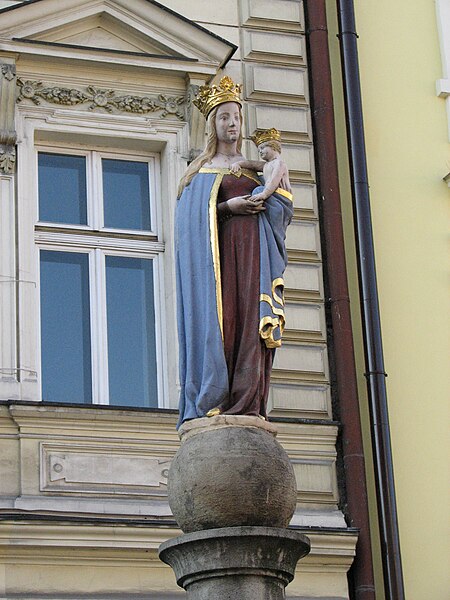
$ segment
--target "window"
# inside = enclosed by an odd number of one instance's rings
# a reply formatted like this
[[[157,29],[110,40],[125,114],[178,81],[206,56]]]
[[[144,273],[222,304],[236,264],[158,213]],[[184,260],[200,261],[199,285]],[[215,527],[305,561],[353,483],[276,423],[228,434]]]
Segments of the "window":
[[[162,393],[163,354],[161,340],[161,293],[164,245],[161,239],[156,186],[158,163],[157,156],[140,156],[42,146],[38,148],[37,168],[38,176],[38,221],[35,227],[35,240],[39,251],[40,361],[42,400],[53,402],[108,404],[118,406],[157,407]]]

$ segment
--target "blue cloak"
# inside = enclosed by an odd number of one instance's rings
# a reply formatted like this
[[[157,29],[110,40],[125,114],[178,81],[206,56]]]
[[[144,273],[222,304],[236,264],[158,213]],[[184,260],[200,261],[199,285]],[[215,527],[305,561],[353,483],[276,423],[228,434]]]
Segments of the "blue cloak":
[[[222,322],[222,294],[217,216],[217,196],[223,176],[231,172],[227,169],[208,169],[202,168],[184,190],[177,204],[175,232],[176,271],[177,281],[177,314],[179,343],[180,397],[180,424],[186,420],[204,416],[224,401],[229,391],[229,380],[223,345]],[[283,274],[287,263],[287,258],[284,241],[287,227],[293,215],[292,195],[279,188],[265,203],[266,210],[258,214],[260,245],[260,317],[259,334],[269,348],[279,347],[284,326]],[[243,173],[258,181],[253,171]],[[252,194],[260,193],[263,188],[259,185]]]

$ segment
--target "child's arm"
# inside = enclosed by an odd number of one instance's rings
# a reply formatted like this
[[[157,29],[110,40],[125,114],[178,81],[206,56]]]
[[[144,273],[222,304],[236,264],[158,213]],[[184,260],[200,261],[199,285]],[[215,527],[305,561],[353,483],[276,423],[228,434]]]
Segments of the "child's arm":
[[[246,169],[253,170],[258,172],[262,172],[264,167],[265,162],[263,161],[242,160],[234,163],[230,166],[230,171],[233,173],[237,173],[241,169]]]
[[[287,171],[286,164],[281,160],[276,160],[276,164],[274,164],[271,174],[264,187],[264,190],[258,194],[252,196],[252,200],[256,201],[259,200],[265,200],[269,198],[275,191],[280,185],[281,180]]]

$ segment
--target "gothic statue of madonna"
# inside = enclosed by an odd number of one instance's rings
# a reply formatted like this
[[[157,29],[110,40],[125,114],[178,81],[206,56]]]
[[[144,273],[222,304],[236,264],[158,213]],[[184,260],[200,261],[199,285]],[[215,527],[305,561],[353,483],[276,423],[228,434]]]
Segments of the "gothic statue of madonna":
[[[292,197],[288,180],[285,175],[273,193],[266,199],[251,199],[265,190],[263,181],[254,170],[229,168],[235,163],[246,161],[241,152],[242,139],[241,86],[224,76],[218,85],[202,86],[194,103],[207,119],[207,143],[204,152],[191,163],[180,183],[176,220],[177,313],[179,338],[181,390],[180,397],[180,424],[190,419],[221,414],[266,416],[270,376],[275,348],[280,347],[284,325],[283,274],[286,266],[285,233],[293,213]],[[258,143],[270,140],[272,129],[261,133]]]

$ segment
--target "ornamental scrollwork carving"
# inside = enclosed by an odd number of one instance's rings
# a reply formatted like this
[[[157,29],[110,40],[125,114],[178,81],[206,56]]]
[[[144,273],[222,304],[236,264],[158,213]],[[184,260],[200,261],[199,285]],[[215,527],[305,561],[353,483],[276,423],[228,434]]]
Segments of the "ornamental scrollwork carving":
[[[59,87],[54,87],[52,88],[44,88],[39,91],[39,96],[49,102],[64,105],[76,105],[90,100],[90,97],[79,90]]]
[[[2,64],[1,65],[1,75],[8,81],[12,81],[16,75],[16,69],[14,64],[4,63]]]
[[[111,112],[112,108],[109,103],[114,96],[115,92],[112,90],[104,90],[95,88],[91,86],[87,86],[87,90],[91,97],[92,102],[88,108],[93,111],[96,108],[103,108],[109,112]]]
[[[157,111],[159,108],[154,99],[147,97],[143,97],[128,95],[127,96],[115,97],[110,100],[110,104],[118,110],[121,111],[142,114]]]
[[[16,87],[16,65],[12,62],[0,62],[0,160],[0,175],[10,175],[14,174],[16,161],[16,150],[15,145],[17,137],[15,126],[15,109]]]
[[[185,101],[185,98],[181,96],[179,97],[168,97],[164,95],[160,95],[158,98],[159,106],[163,111],[161,115],[163,117],[170,115],[176,115],[179,119],[183,119],[185,115],[184,111],[182,107]]]
[[[186,96],[187,96],[187,100],[186,100],[188,108],[189,108],[193,105],[193,101],[196,96],[198,95],[200,88],[200,86],[195,84],[190,84],[187,89]]]
[[[15,169],[16,158],[15,147],[0,147],[0,174],[11,175],[14,173]]]
[[[88,103],[88,110],[102,109],[108,112],[117,111],[138,114],[144,114],[160,112],[160,117],[176,117],[182,121],[185,117],[184,103],[186,99],[182,96],[172,96],[160,95],[156,97],[130,95],[118,96],[114,90],[97,88],[93,86],[88,86],[85,91],[73,88],[67,88],[58,86],[50,87],[45,87],[41,81],[22,80],[18,78],[17,83],[19,90],[17,101],[29,100],[38,106],[44,100],[49,103],[70,106]]]

